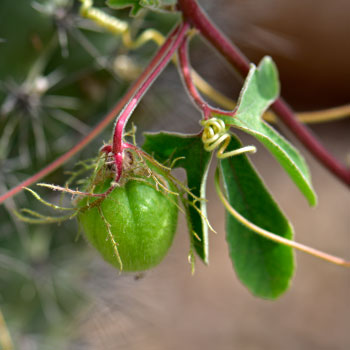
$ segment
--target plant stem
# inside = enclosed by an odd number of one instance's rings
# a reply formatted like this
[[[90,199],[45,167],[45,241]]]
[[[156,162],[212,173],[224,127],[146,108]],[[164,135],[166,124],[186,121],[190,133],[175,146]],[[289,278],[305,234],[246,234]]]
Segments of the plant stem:
[[[206,120],[210,118],[212,113],[222,114],[231,116],[235,113],[232,111],[227,111],[210,106],[201,96],[198,91],[195,85],[193,71],[190,64],[188,56],[188,49],[189,37],[187,37],[182,43],[179,48],[178,52],[179,56],[179,71],[184,83],[186,89],[188,93],[192,99],[194,103],[204,115],[204,119]]]
[[[167,50],[168,45],[163,45],[156,54],[137,80],[126,94],[114,107],[106,116],[93,130],[71,149],[41,170],[35,174],[0,196],[0,204],[9,198],[20,192],[25,187],[27,187],[38,181],[51,173],[75,155],[94,139],[112,122],[125,105],[133,96],[140,86],[148,76],[159,63]]]
[[[186,89],[189,95],[192,99],[194,103],[204,115],[204,119],[210,118],[211,111],[209,106],[207,102],[202,99],[195,86],[192,80],[191,69],[188,58],[188,38],[185,39],[181,45],[178,52],[179,56],[179,71],[184,83]]]
[[[112,152],[114,155],[117,172],[116,175],[116,183],[120,179],[122,172],[123,150],[123,137],[125,126],[132,113],[137,106],[144,95],[161,72],[169,62],[184,39],[186,33],[189,28],[189,24],[185,22],[184,24],[178,26],[170,35],[163,45],[163,48],[169,49],[160,60],[158,64],[147,78],[141,85],[133,97],[131,98],[123,109],[117,120],[114,131],[113,138]]]
[[[195,0],[178,0],[178,5],[186,20],[190,22],[226,59],[241,75],[246,76],[250,67],[249,62],[245,56],[228,39],[214,24],[206,15]],[[299,122],[291,109],[280,97],[271,107],[276,114],[313,155],[327,168],[345,184],[350,185],[350,171],[327,151],[302,123]]]

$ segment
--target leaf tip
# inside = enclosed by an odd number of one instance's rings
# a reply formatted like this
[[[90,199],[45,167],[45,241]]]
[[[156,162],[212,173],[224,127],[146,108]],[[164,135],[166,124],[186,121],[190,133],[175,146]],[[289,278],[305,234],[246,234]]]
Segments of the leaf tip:
[[[318,202],[318,198],[316,194],[312,188],[310,191],[310,193],[308,197],[308,201],[310,206],[313,207],[317,206]]]

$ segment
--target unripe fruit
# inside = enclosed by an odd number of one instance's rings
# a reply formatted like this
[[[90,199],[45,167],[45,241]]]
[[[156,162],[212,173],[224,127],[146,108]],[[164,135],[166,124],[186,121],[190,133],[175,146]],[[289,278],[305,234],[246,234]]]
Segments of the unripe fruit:
[[[102,200],[95,197],[85,197],[77,204],[81,209],[78,218],[89,241],[99,252],[105,260],[121,270],[121,267],[115,249],[114,244],[108,232],[107,222],[110,226],[110,231],[116,244],[119,253],[123,271],[142,271],[153,267],[160,263],[171,246],[176,229],[178,211],[176,195],[164,191],[157,190],[153,178],[143,176],[140,180],[126,180],[124,185],[116,187]],[[112,179],[108,178],[97,184],[93,193],[103,193],[109,188]],[[169,191],[176,191],[176,187],[168,181]],[[164,178],[166,178],[160,170],[151,169]]]

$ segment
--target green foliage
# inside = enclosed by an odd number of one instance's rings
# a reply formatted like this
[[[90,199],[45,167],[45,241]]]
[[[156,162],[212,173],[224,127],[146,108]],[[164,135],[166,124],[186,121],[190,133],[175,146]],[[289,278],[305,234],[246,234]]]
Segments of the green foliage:
[[[145,141],[143,145],[144,150],[155,157],[160,163],[170,162],[174,161],[173,167],[176,168],[180,167],[186,170],[187,178],[187,187],[191,190],[192,194],[202,200],[196,201],[192,198],[188,198],[188,203],[186,204],[187,214],[187,220],[192,244],[200,258],[207,264],[209,263],[208,238],[208,224],[206,218],[206,186],[207,176],[211,159],[211,153],[205,151],[201,140],[200,135],[186,135],[162,132],[157,134],[145,134]]]
[[[262,120],[261,116],[265,111],[278,96],[279,92],[278,72],[276,67],[271,58],[265,57],[261,62],[257,69],[253,64],[242,89],[234,117],[222,115],[215,115],[224,121],[226,125],[236,127],[252,135],[260,141],[270,151],[283,167],[307,199],[311,205],[316,205],[316,196],[312,187],[308,168],[303,158],[297,150],[284,138],[266,123]]]
[[[293,252],[291,248],[268,240],[258,235],[238,221],[227,212],[226,223],[226,234],[231,259],[238,277],[251,291],[255,295],[260,297],[274,299],[281,295],[288,288],[294,269]],[[289,222],[273,199],[246,155],[238,155],[238,156],[220,160],[220,166],[225,188],[230,204],[242,215],[250,221],[258,226],[289,239],[293,239],[293,231]],[[227,150],[230,151],[241,147],[239,140],[233,136]]]

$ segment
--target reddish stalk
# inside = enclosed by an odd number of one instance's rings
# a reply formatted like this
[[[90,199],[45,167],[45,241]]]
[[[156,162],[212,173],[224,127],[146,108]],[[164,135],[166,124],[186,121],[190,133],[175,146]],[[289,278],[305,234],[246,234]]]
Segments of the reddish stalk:
[[[178,0],[178,4],[179,8],[182,12],[184,17],[212,44],[241,75],[246,76],[249,70],[249,62],[245,56],[228,39],[224,34],[220,32],[214,24],[206,15],[195,0]],[[350,170],[348,169],[330,154],[311,133],[306,126],[298,122],[290,107],[280,97],[271,107],[276,114],[313,155],[327,168],[345,184],[350,185]]]
[[[211,113],[209,105],[204,100],[200,95],[195,86],[192,80],[191,73],[191,68],[189,63],[188,54],[188,44],[189,38],[183,41],[180,47],[178,52],[179,56],[179,67],[180,75],[186,88],[189,95],[195,104],[203,114],[205,120],[210,118]]]
[[[180,76],[181,76],[188,93],[194,103],[204,115],[204,119],[206,120],[210,118],[212,113],[223,114],[231,116],[233,115],[233,111],[227,111],[212,107],[203,99],[194,84],[192,79],[191,72],[191,67],[188,56],[189,37],[187,37],[182,43],[180,47],[178,52],[179,56],[179,66]]]
[[[125,126],[132,113],[137,106],[144,95],[171,59],[178,48],[183,41],[189,26],[188,22],[179,26],[169,37],[167,41],[170,42],[169,49],[161,60],[144,82],[141,85],[133,97],[127,103],[117,120],[114,131],[113,139],[112,152],[114,156],[116,167],[116,182],[118,182],[121,176],[122,172],[123,151],[124,149],[123,137]]]
[[[159,63],[163,58],[169,47],[172,43],[172,36],[179,30],[176,28],[158,51],[149,64],[142,73],[126,94],[114,107],[100,123],[86,136],[70,150],[45,167],[34,175],[30,177],[0,196],[0,204],[9,198],[15,195],[25,187],[29,186],[51,173],[75,155],[94,139],[112,122],[125,105],[133,96],[143,82]]]

